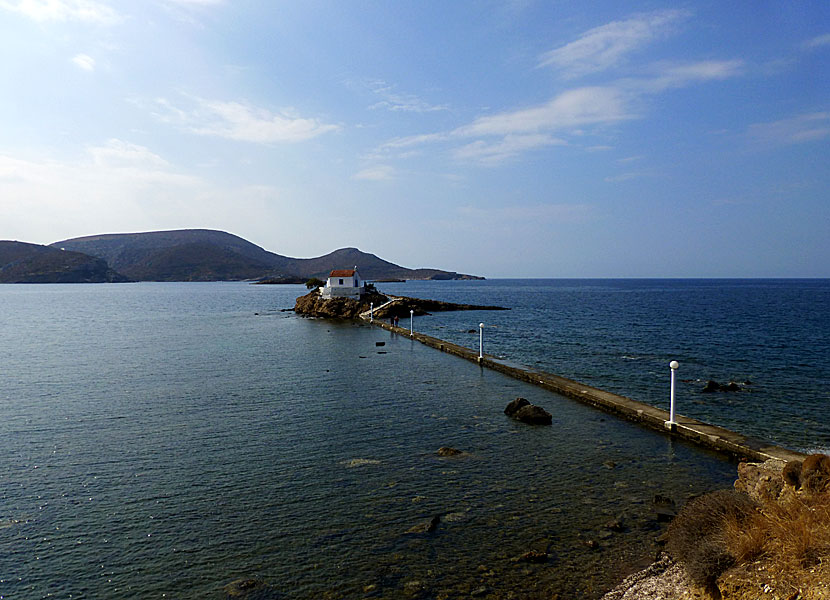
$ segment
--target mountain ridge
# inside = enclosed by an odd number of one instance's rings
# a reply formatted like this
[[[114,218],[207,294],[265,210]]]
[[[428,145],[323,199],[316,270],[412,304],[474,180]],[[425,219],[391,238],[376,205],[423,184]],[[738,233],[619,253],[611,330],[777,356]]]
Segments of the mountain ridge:
[[[0,283],[81,283],[126,282],[127,278],[111,269],[103,259],[72,251],[64,251],[48,246],[16,241],[0,240]]]
[[[134,233],[100,234],[67,239],[52,243],[50,247],[79,252],[105,260],[109,267],[131,279],[141,281],[213,281],[295,277],[310,278],[325,278],[331,270],[358,267],[363,279],[484,279],[477,276],[430,268],[412,269],[400,266],[353,247],[342,248],[319,257],[309,258],[294,258],[276,254],[233,234],[213,229],[181,229]]]

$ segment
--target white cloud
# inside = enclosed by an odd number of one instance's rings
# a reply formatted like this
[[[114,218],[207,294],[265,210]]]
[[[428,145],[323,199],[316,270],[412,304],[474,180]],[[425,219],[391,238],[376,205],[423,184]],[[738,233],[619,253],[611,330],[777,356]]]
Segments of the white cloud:
[[[88,55],[84,54],[78,54],[71,59],[74,64],[80,68],[87,71],[94,71],[95,67],[95,60]]]
[[[116,140],[111,140],[105,146],[88,148],[88,156],[81,160],[59,161],[48,159],[24,159],[0,155],[0,210],[7,235],[40,243],[48,243],[74,232],[78,235],[108,231],[122,231],[128,229],[153,229],[158,221],[180,210],[182,200],[208,192],[211,188],[203,180],[169,169],[165,161],[145,148]],[[193,216],[201,214],[193,207]]]
[[[457,129],[454,134],[462,136],[507,135],[511,134],[561,130],[592,124],[609,123],[630,118],[622,95],[619,90],[611,87],[584,87],[564,92],[543,105],[479,118],[471,124]]]
[[[625,56],[653,40],[669,33],[678,22],[688,17],[690,13],[684,10],[664,10],[638,15],[626,20],[616,21],[586,31],[579,39],[544,54],[540,57],[539,66],[552,66],[562,70],[567,76],[577,76],[605,70],[619,63]]]
[[[371,109],[386,109],[395,112],[407,112],[424,113],[448,110],[448,105],[433,105],[412,94],[402,93],[394,91],[393,87],[383,82],[375,82],[372,86],[372,91],[377,95],[383,99],[369,107]]]
[[[382,148],[383,150],[407,148],[424,144],[442,141],[447,139],[451,136],[445,133],[437,133],[435,134],[425,134],[417,135],[395,138],[383,144]]]
[[[91,146],[86,149],[91,156],[95,165],[113,167],[143,167],[153,169],[169,167],[169,163],[158,155],[152,152],[148,148],[113,138],[102,146]]]
[[[193,133],[255,143],[287,143],[302,142],[326,133],[339,130],[340,126],[322,122],[318,119],[301,117],[291,110],[286,110],[276,113],[241,102],[227,102],[202,99],[197,98],[195,107],[189,110],[176,107],[165,99],[156,100],[155,104],[164,110],[160,113],[155,113],[162,121],[174,123]]]
[[[417,135],[398,138],[388,141],[379,148],[377,157],[397,152],[396,157],[401,158],[400,150],[409,150],[416,146],[446,142],[455,142],[476,138],[453,150],[453,157],[458,160],[475,162],[492,166],[531,150],[551,145],[565,145],[566,141],[552,134],[585,134],[579,128],[594,125],[604,125],[627,119],[634,118],[627,109],[625,95],[619,90],[612,87],[583,87],[561,93],[542,105],[480,117],[471,123],[449,132]]]
[[[803,47],[807,49],[812,49],[826,46],[830,46],[830,33],[818,36],[804,42]]]
[[[655,93],[669,89],[682,87],[690,84],[715,80],[722,80],[738,76],[743,72],[744,62],[740,60],[710,60],[683,64],[663,63],[657,63],[653,68],[656,73],[655,77],[649,78],[624,80],[621,85],[638,88],[645,92]]]
[[[830,112],[815,112],[773,122],[753,124],[749,128],[749,134],[756,139],[770,143],[779,144],[794,144],[814,141],[830,137]]]
[[[565,145],[565,141],[553,137],[547,134],[537,134],[506,135],[503,139],[495,142],[476,141],[456,149],[453,154],[456,159],[477,161],[487,165],[496,165],[527,151],[541,147],[553,145]]]
[[[378,165],[361,170],[352,176],[352,179],[358,180],[377,181],[386,181],[394,179],[395,174],[395,170],[393,167],[386,165]]]
[[[60,21],[73,20],[104,24],[110,24],[120,20],[118,13],[106,3],[93,0],[0,0],[0,8],[21,14],[37,21]]]

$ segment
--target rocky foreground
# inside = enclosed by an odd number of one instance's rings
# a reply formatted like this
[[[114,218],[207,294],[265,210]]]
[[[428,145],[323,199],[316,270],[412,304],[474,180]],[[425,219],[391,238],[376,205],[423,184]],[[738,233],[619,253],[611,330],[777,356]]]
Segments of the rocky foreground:
[[[801,461],[788,462],[770,460],[762,464],[740,463],[734,490],[720,490],[692,500],[680,512],[666,532],[667,552],[648,568],[627,578],[621,585],[604,596],[606,600],[830,600],[830,457],[816,453]]]
[[[345,298],[323,299],[318,288],[304,296],[297,298],[294,309],[295,313],[307,316],[342,319],[355,319],[370,310],[370,306],[374,307],[374,318],[384,319],[396,316],[401,318],[409,316],[412,310],[416,316],[426,315],[433,312],[465,310],[510,310],[504,307],[480,305],[459,304],[447,302],[406,297],[388,296],[379,292],[374,292],[363,295],[360,300]]]

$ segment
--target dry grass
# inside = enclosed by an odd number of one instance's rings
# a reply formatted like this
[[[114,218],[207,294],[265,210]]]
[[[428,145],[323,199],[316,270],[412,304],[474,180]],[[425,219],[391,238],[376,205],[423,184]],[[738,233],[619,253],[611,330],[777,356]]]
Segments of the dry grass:
[[[734,541],[726,536],[726,531],[742,532],[750,529],[747,525],[758,512],[758,504],[748,496],[733,490],[719,490],[694,499],[687,503],[672,522],[667,531],[667,551],[683,565],[693,584],[704,589],[716,590],[715,582],[722,573],[737,563],[737,556],[733,548],[739,539],[744,546],[748,542],[741,536]],[[741,555],[749,554],[742,549]]]
[[[778,500],[758,504],[745,495],[730,491],[719,491],[693,500],[683,509],[669,528],[667,549],[684,566],[689,577],[696,585],[709,589],[717,598],[716,581],[728,568],[739,567],[754,580],[756,589],[768,589],[775,597],[805,600],[830,599],[830,493],[795,492],[791,490]]]
[[[762,543],[757,554],[765,559],[767,573],[778,584],[800,591],[802,595],[813,592],[830,591],[830,494],[797,493],[786,496],[782,501],[765,504],[752,520],[753,528],[758,530],[757,538],[761,539]]]

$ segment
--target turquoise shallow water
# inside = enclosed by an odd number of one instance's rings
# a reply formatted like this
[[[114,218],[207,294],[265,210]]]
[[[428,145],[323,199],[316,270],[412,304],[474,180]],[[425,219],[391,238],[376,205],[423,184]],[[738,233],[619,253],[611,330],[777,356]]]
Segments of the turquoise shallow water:
[[[239,577],[261,577],[285,598],[465,598],[475,591],[483,597],[596,597],[654,552],[653,540],[660,532],[649,507],[655,492],[678,499],[732,483],[735,466],[714,456],[605,416],[590,409],[375,328],[300,318],[279,310],[290,306],[304,288],[231,284],[155,284],[0,287],[0,410],[0,597],[9,598],[220,598],[222,587]],[[554,426],[534,429],[511,421],[501,414],[505,404],[521,395],[553,412]],[[531,549],[550,552],[550,561],[536,566],[511,560]],[[409,529],[437,515],[441,522],[434,533],[406,533]],[[469,455],[451,460],[435,456],[440,446],[461,448]],[[627,531],[611,534],[604,524],[621,517]],[[599,541],[599,549],[587,548],[585,540]]]

